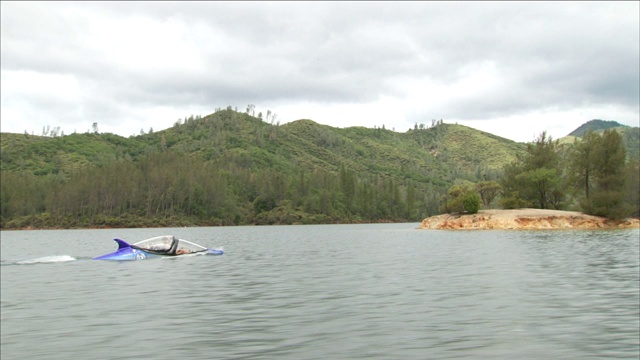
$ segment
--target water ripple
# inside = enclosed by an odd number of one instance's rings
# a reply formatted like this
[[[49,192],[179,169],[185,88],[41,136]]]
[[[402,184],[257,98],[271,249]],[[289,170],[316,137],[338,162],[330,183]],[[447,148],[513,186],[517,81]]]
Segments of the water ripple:
[[[225,255],[217,257],[192,257],[173,261],[151,260],[124,263],[88,261],[72,261],[49,266],[5,266],[2,271],[1,358],[202,359],[427,359],[514,359],[639,358],[640,344],[640,273],[638,231],[598,232],[480,232],[416,231],[411,224],[376,225],[209,228],[180,229],[178,236],[225,249]],[[93,232],[23,232],[20,239],[33,235],[32,245],[40,249],[61,245],[83,260],[104,252],[103,242],[113,234],[97,230]],[[2,265],[24,255],[25,248],[2,234]],[[133,229],[129,237],[155,236],[155,230]],[[30,259],[41,259],[51,255],[35,254]]]

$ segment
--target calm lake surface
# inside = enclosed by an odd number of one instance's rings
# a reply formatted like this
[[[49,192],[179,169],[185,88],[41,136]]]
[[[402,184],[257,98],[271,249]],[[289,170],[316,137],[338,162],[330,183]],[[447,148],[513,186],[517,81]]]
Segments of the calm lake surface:
[[[416,230],[417,224],[379,224],[371,225],[341,225],[81,230],[1,231],[1,359],[13,359],[466,359],[638,359],[640,355],[640,247],[638,230],[600,231],[456,231]],[[196,256],[126,262],[91,261],[92,257],[116,250],[112,237],[119,237],[132,242],[167,233],[210,247],[225,249],[223,256]]]

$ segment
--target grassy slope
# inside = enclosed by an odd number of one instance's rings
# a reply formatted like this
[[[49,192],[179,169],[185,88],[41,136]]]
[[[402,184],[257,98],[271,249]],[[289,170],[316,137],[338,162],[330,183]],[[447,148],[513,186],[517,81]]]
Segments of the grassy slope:
[[[111,134],[76,134],[54,138],[20,134],[4,134],[0,137],[1,153],[1,170],[6,171],[28,170],[39,175],[62,172],[69,174],[78,168],[120,157],[135,159],[149,151],[165,148],[190,156],[199,156],[208,160],[225,160],[247,163],[256,168],[268,168],[278,171],[291,172],[297,168],[337,171],[342,166],[359,173],[400,178],[443,185],[449,184],[462,173],[473,173],[478,168],[497,168],[514,159],[516,153],[523,151],[524,145],[461,125],[441,124],[431,128],[398,133],[389,130],[354,127],[341,129],[318,124],[310,120],[299,120],[279,126],[269,124],[245,114],[228,111],[220,111],[202,118],[192,119],[168,129],[149,134],[126,138]]]

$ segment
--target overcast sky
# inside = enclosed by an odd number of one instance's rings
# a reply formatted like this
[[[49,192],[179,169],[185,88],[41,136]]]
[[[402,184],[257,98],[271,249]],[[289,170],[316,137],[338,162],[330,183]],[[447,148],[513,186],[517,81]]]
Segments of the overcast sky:
[[[43,126],[58,127],[66,134],[89,131],[96,122],[100,131],[127,136],[169,128],[179,119],[192,115],[206,115],[229,105],[243,112],[252,103],[257,113],[272,111],[281,124],[301,118],[336,127],[373,126],[404,132],[418,124],[430,125],[433,119],[462,124],[517,141],[531,141],[545,129],[553,138],[562,137],[590,119],[614,120],[635,127],[640,122],[640,2],[323,2],[22,2],[1,1],[1,132],[42,134]]]

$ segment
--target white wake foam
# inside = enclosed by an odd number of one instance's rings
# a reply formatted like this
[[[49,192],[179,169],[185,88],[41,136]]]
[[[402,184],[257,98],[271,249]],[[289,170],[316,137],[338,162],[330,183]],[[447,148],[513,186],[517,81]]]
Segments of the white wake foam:
[[[21,261],[18,261],[17,264],[27,264],[46,263],[65,262],[77,260],[73,257],[68,255],[59,255],[57,256],[47,256],[34,259],[25,260]]]

